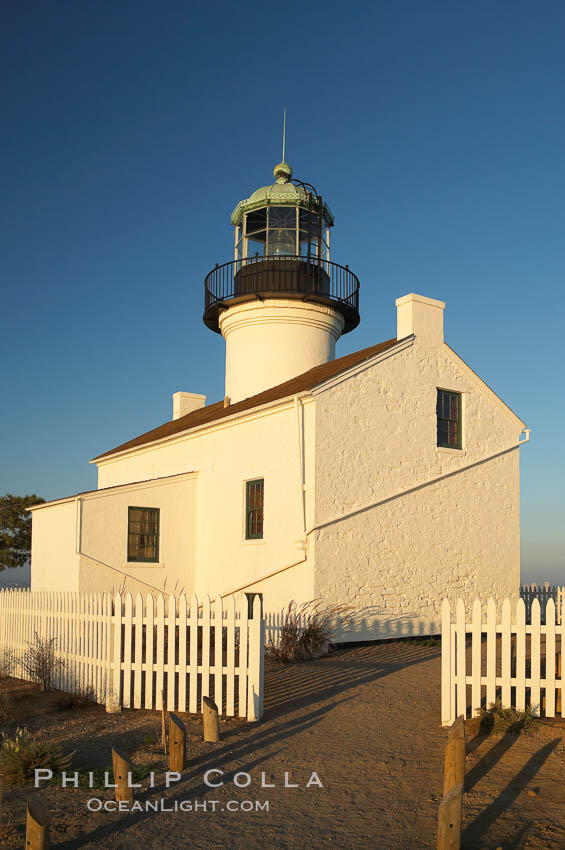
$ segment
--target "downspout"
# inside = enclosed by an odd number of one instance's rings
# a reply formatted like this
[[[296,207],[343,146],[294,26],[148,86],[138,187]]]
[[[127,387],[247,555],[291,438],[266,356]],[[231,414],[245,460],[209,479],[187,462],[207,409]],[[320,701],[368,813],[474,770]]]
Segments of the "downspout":
[[[302,401],[295,394],[294,401],[296,414],[298,447],[298,470],[299,492],[300,508],[302,523],[301,535],[305,539],[306,531],[305,474],[304,441],[303,437],[304,421],[304,409]]]
[[[76,554],[80,555],[81,546],[82,542],[82,516],[83,500],[80,498],[76,498],[76,544],[75,546]]]
[[[294,403],[296,414],[297,436],[298,477],[301,524],[301,538],[298,543],[305,551],[304,557],[294,562],[252,581],[219,595],[222,599],[244,590],[296,566],[306,563],[307,536],[312,532],[306,532],[305,465],[305,455],[303,434],[304,410],[302,400],[294,394]],[[215,597],[210,601],[215,601]]]

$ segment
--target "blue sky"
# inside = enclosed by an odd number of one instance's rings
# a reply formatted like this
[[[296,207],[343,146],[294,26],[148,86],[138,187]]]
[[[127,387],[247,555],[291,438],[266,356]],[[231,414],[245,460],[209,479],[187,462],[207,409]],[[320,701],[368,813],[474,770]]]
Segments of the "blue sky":
[[[280,153],[282,104],[288,107],[287,156],[296,176],[315,184],[336,215],[331,258],[350,265],[361,280],[361,326],[338,344],[338,356],[395,335],[395,297],[413,291],[446,301],[446,340],[532,428],[532,442],[521,451],[523,576],[565,582],[563,531],[563,364],[564,280],[565,6],[560,2],[311,2],[277,4],[208,2],[20,2],[4,4],[1,39],[3,91],[1,256],[2,260],[2,392],[0,492],[34,492],[51,499],[97,486],[91,457],[170,418],[173,391],[205,392],[212,401],[223,396],[224,342],[202,324],[204,276],[216,264],[232,259],[230,215],[237,201],[269,182]]]

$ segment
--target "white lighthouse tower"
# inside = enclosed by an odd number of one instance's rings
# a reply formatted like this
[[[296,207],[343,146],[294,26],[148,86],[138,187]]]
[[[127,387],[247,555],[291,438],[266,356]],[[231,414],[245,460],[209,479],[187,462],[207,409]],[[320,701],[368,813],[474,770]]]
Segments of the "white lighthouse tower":
[[[333,214],[312,185],[293,179],[291,167],[284,160],[274,168],[275,183],[258,189],[247,199],[240,201],[230,218],[235,230],[235,255],[233,261],[215,267],[206,277],[204,322],[211,329],[222,334],[226,343],[225,394],[232,404],[290,379],[335,357],[335,344],[340,335],[354,329],[359,323],[359,280],[349,269],[330,261],[330,229],[334,224]]]

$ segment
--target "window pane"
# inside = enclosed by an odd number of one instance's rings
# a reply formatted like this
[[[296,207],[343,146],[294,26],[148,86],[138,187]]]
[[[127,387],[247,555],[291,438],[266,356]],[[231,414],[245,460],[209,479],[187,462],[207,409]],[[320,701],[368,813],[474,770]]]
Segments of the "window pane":
[[[461,394],[437,389],[437,445],[459,449],[461,448],[461,430],[460,413],[461,409],[460,404]]]
[[[159,555],[159,509],[153,508],[135,508],[129,507],[128,512],[127,561],[144,561],[157,562]]]
[[[261,209],[253,212],[247,213],[246,220],[246,236],[257,231],[266,229],[266,208]]]
[[[260,256],[264,256],[266,234],[264,230],[263,232],[255,234],[254,236],[249,238],[248,240],[247,257],[253,257],[257,252]]]
[[[246,539],[263,538],[263,514],[264,482],[262,478],[257,480],[247,482],[246,487]]]
[[[318,234],[320,230],[320,218],[314,213],[309,214],[307,210],[302,210],[301,208],[299,216],[299,223],[300,229],[308,232],[309,231],[314,234]]]
[[[270,207],[269,210],[268,223],[269,229],[274,228],[296,229],[296,207]]]

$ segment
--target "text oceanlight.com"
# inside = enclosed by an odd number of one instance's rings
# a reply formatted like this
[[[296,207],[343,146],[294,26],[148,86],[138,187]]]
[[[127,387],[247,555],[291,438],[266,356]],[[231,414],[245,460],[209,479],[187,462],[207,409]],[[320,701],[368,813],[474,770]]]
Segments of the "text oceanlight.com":
[[[90,812],[132,812],[136,811],[149,812],[214,812],[223,811],[234,812],[269,811],[269,801],[249,800],[230,800],[223,802],[216,800],[180,800],[168,801],[164,798],[142,801],[134,800],[131,804],[127,801],[104,800],[95,797],[88,800],[86,805]]]

